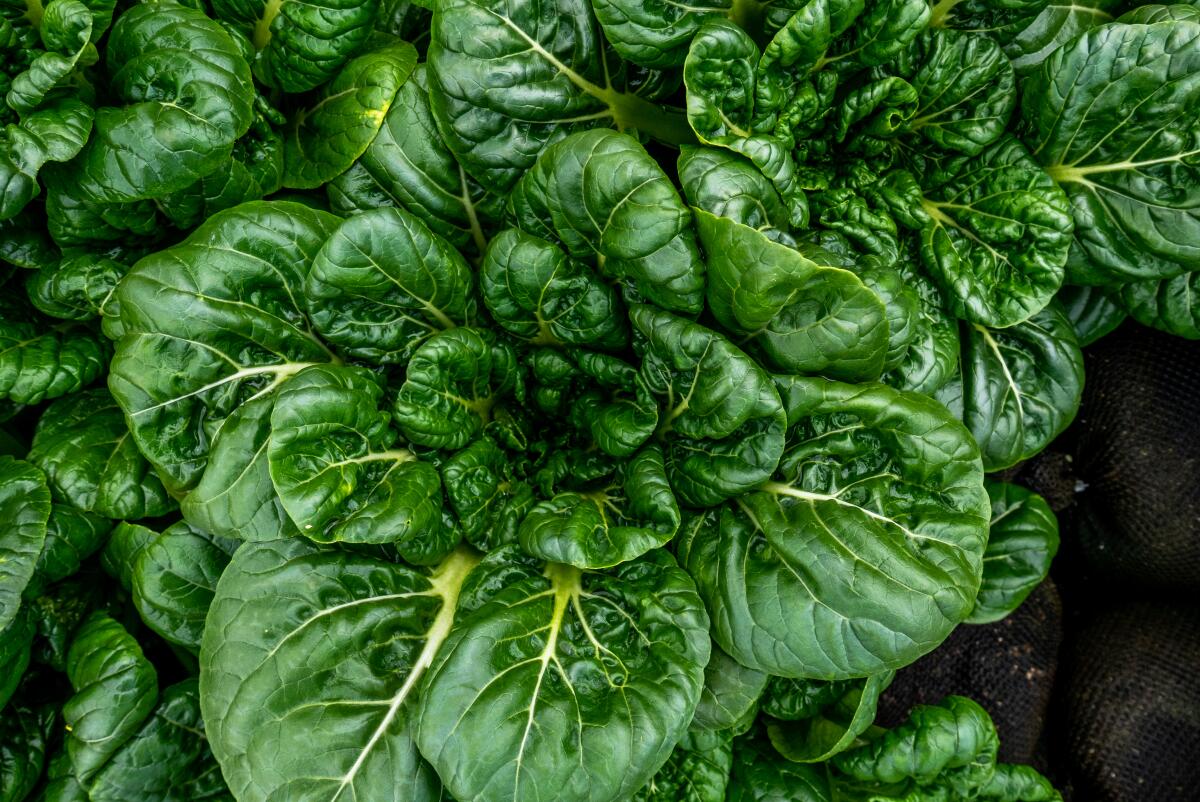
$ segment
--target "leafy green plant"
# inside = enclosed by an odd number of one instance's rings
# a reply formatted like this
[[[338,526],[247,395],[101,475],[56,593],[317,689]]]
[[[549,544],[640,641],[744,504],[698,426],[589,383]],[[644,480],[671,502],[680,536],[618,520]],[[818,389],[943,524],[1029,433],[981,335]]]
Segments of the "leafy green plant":
[[[1058,544],[1057,522],[1044,499],[992,477],[1042,451],[1076,415],[1084,385],[1082,349],[1129,318],[1186,337],[1200,337],[1195,187],[1200,120],[1200,18],[1192,7],[909,0],[781,0],[664,4],[611,0],[426,0],[0,1],[0,800],[396,800],[717,802],[721,800],[1055,800],[1058,794],[1033,770],[998,763],[996,729],[978,704],[953,696],[885,732],[874,711],[896,673],[936,648],[957,626],[1003,619],[1045,578]]]

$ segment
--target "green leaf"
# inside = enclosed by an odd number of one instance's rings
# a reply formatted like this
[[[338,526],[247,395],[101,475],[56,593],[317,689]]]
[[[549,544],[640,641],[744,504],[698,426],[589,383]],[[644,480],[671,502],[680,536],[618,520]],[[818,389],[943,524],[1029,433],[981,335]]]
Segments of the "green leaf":
[[[483,436],[445,460],[440,467],[443,488],[465,536],[472,545],[485,552],[516,542],[519,527],[534,503],[533,489],[514,475],[519,466],[491,437]]]
[[[480,283],[485,304],[497,323],[508,332],[537,345],[585,345],[606,350],[624,347],[628,339],[624,310],[615,291],[587,266],[573,259],[552,243],[516,229],[507,229],[492,239],[485,253],[480,272]]]
[[[76,156],[84,146],[92,130],[94,111],[78,100],[65,98],[24,116],[19,123],[6,125],[0,135],[0,221],[13,218],[40,192],[38,173],[47,162],[65,162]]]
[[[1086,286],[1064,286],[1057,297],[1074,330],[1080,347],[1086,347],[1116,329],[1126,318],[1128,314],[1122,304],[1112,298],[1102,288]],[[1130,292],[1135,295],[1152,285],[1157,286],[1157,282],[1134,282],[1129,285]]]
[[[921,259],[946,296],[950,311],[961,318],[991,326],[1004,327],[1019,323],[1045,307],[1062,284],[1073,225],[1068,198],[1030,157],[1021,142],[1007,136],[974,157],[951,158],[923,178],[922,208],[928,219],[921,233]]]
[[[632,802],[725,802],[725,794],[732,764],[732,742],[729,734],[689,730],[678,743],[665,764],[661,767],[648,784],[632,797]]]
[[[940,791],[943,798],[952,794],[960,798],[975,798],[995,773],[998,740],[995,728],[988,714],[973,701],[960,696],[948,696],[938,705],[916,706],[905,723],[867,744],[834,757],[831,764],[843,775],[834,786],[844,784],[869,798],[880,799],[926,798]],[[883,792],[879,797],[871,794],[877,789]]]
[[[132,597],[138,613],[149,628],[170,642],[198,653],[206,615],[214,594],[217,581],[230,559],[237,543],[213,536],[193,528],[184,521],[169,527],[159,536],[149,541],[138,554],[132,573]]]
[[[128,270],[128,266],[110,258],[91,254],[77,254],[45,266],[30,275],[26,283],[27,292],[33,305],[44,314],[67,320],[86,320],[101,317],[106,327],[119,322],[119,308],[116,302],[115,290],[118,283]]]
[[[786,759],[801,763],[823,762],[857,744],[860,737],[874,722],[879,696],[892,682],[892,671],[862,679],[827,683],[817,680],[794,680],[772,677],[763,701],[763,711],[778,720],[768,720],[767,731],[772,744]],[[784,710],[781,697],[798,696],[801,703],[791,710]]]
[[[270,395],[279,384],[309,364],[329,362],[333,356],[313,334],[304,315],[303,281],[317,252],[338,221],[331,215],[289,202],[252,202],[213,216],[178,245],[144,258],[124,277],[117,292],[125,332],[112,362],[109,388],[125,413],[138,448],[158,471],[172,492],[194,488],[205,471],[210,450],[222,439],[222,425],[237,408],[256,397]]]
[[[1200,339],[1200,271],[1186,273],[1169,279],[1130,282],[1122,286],[1117,297],[1121,306],[1139,323],[1188,339]]]
[[[94,610],[102,608],[106,603],[105,595],[112,597],[110,589],[94,572],[87,571],[51,585],[34,597],[29,597],[25,608],[36,629],[35,649],[32,656],[35,661],[62,673],[66,672],[70,646],[79,627]]]
[[[1039,67],[1043,61],[1062,45],[1074,39],[1080,34],[1096,26],[1112,21],[1113,11],[1119,4],[1114,0],[1085,0],[1073,2],[1053,2],[1045,6],[1035,18],[1014,37],[1005,39],[1003,44],[1005,51],[1018,75],[1023,76]]]
[[[748,160],[732,152],[715,148],[686,146],[681,149],[677,163],[679,178],[685,197],[691,206],[769,234],[773,228],[785,232],[789,226],[789,212],[782,199],[765,175]]]
[[[714,643],[710,660],[705,670],[704,687],[691,724],[692,731],[701,730],[722,731],[736,728],[757,712],[758,701],[768,681],[768,675],[755,669],[742,666]]]
[[[159,537],[160,533],[141,525],[119,522],[113,530],[101,554],[101,563],[106,572],[116,579],[123,589],[132,592],[133,574],[141,554],[153,541]]]
[[[438,561],[454,547],[459,534],[443,521],[441,483],[436,469],[407,450],[394,447],[396,435],[389,427],[388,415],[379,410],[383,390],[375,376],[364,369],[353,367],[311,366],[282,387],[271,416],[271,433],[267,449],[271,479],[289,516],[305,536],[318,542],[393,543],[407,561],[424,564]]]
[[[631,322],[645,340],[641,377],[650,392],[666,405],[659,422],[658,435],[666,441],[668,478],[681,501],[688,506],[711,506],[749,490],[767,480],[778,463],[783,447],[784,415],[771,377],[754,361],[720,335],[704,327],[649,306],[637,305],[630,309]]]
[[[26,115],[42,104],[56,87],[64,83],[76,68],[95,61],[97,56],[92,43],[100,38],[104,29],[94,30],[94,18],[87,5],[77,0],[53,0],[42,8],[42,16],[38,26],[42,44],[46,50],[35,55],[26,70],[13,77],[6,99],[8,106],[19,114]],[[75,149],[76,153],[86,138],[86,131]],[[107,15],[111,20],[112,6],[107,9]]]
[[[115,105],[97,109],[93,134],[70,168],[71,189],[94,203],[128,202],[155,197],[187,187],[229,159],[235,142],[250,128],[255,92],[248,64],[230,34],[202,12],[170,2],[149,2],[132,7],[117,20],[107,38],[106,61],[111,79],[107,91]]]
[[[26,598],[31,599],[42,594],[45,587],[76,573],[84,561],[103,546],[114,523],[105,518],[61,504],[52,504],[47,525],[46,539],[37,560],[34,577],[26,588]]]
[[[187,679],[165,689],[153,714],[95,778],[87,793],[91,802],[125,802],[132,799],[152,799],[164,802],[191,802],[198,799],[233,802],[206,742],[196,679]]]
[[[1147,24],[1112,23],[1088,30],[1053,53],[1024,83],[1022,112],[1033,154],[1068,194],[1074,209],[1077,241],[1095,269],[1094,283],[1170,277],[1194,268],[1200,259],[1200,204],[1196,141],[1200,131],[1200,22],[1172,20]]]
[[[77,391],[103,375],[108,357],[107,347],[99,337],[87,328],[71,324],[55,325],[34,312],[17,298],[0,302],[0,398],[20,404],[35,404]]]
[[[922,274],[909,270],[902,277],[904,285],[915,293],[918,299],[917,312],[909,321],[914,328],[913,339],[899,364],[886,374],[882,380],[897,389],[931,395],[957,375],[960,350],[958,321],[944,311],[941,292]]]
[[[492,585],[499,592],[468,607],[433,661],[417,717],[417,743],[456,799],[537,800],[552,792],[555,799],[591,802],[629,797],[652,777],[686,729],[700,694],[704,665],[709,659],[708,618],[689,578],[661,548],[605,573],[584,572],[569,566],[552,564]]]
[[[695,208],[697,227],[708,258],[707,308],[725,329],[738,338],[739,345],[763,352],[770,367],[793,373],[818,373],[849,381],[878,379],[887,353],[889,329],[882,300],[851,272],[802,254],[740,223]]]
[[[318,3],[283,0],[213,0],[214,15],[239,27],[251,41],[257,53],[254,63],[255,76],[269,87],[293,93],[302,92],[320,86],[333,76],[342,65],[367,39],[371,32],[378,0],[322,0]]]
[[[427,338],[437,332],[472,323],[477,315],[473,274],[468,264],[449,242],[431,231],[419,218],[400,208],[382,208],[355,215],[338,226],[315,257],[304,287],[309,313],[319,334],[351,356],[380,364],[405,363]]]
[[[667,543],[680,527],[680,510],[667,478],[662,449],[650,444],[618,468],[616,473],[588,487],[556,494],[553,498],[536,503],[521,524],[518,537],[522,548],[532,556],[585,569],[607,568],[636,558]]]
[[[105,613],[95,612],[87,619],[76,634],[68,655],[67,674],[74,692],[63,706],[62,711],[67,731],[66,744],[77,778],[85,786],[138,730],[142,723],[153,711],[158,695],[157,677],[154,668],[145,658],[139,645],[119,623]]]
[[[435,122],[429,102],[425,64],[420,64],[400,89],[384,120],[383,126],[355,164],[326,186],[333,211],[345,216],[385,206],[403,208],[420,218],[432,230],[459,248],[472,247],[481,254],[487,243],[486,229],[502,216],[502,198],[468,175],[447,146]]]
[[[979,444],[987,471],[1003,470],[1041,451],[1068,426],[1078,409],[1083,387],[1083,358],[1070,323],[1057,304],[1053,304],[1020,325],[1004,329],[993,329],[973,324],[964,324],[962,335],[963,420]]]
[[[97,388],[56,400],[39,419],[28,458],[45,472],[51,489],[56,497],[80,509],[113,519],[136,519],[161,516],[173,510],[175,505],[151,466],[138,450],[120,408],[106,390]]]
[[[44,474],[33,464],[7,456],[0,456],[0,521],[5,522],[0,532],[0,630],[7,628],[17,615],[23,593],[33,578],[38,559],[44,547],[51,508],[50,495]]]
[[[453,625],[459,592],[477,558],[457,551],[430,575],[365,555],[320,548],[299,538],[241,546],[218,584],[201,647],[200,699],[210,743],[232,792],[240,802],[260,802],[278,798],[331,799],[344,794],[362,799],[387,798],[432,802],[443,798],[437,777],[417,752],[413,740],[415,703],[430,665]]]
[[[46,705],[36,709],[15,705],[0,715],[0,800],[18,802],[27,798],[37,786],[45,764],[46,754],[57,720],[57,711],[53,705]]]
[[[221,434],[212,444],[206,469],[195,488],[184,497],[180,505],[184,518],[196,528],[223,537],[250,540],[270,540],[296,533],[295,525],[288,516],[271,480],[267,453],[271,415],[277,397],[272,393],[257,397],[235,408],[222,423]]]
[[[703,303],[704,263],[700,255],[690,213],[662,168],[633,137],[611,131],[597,130],[574,134],[546,148],[532,169],[523,176],[509,197],[508,210],[516,225],[528,233],[560,243],[569,256],[582,260],[594,260],[598,272],[610,278],[629,282],[640,297],[671,311],[698,313]]]
[[[0,632],[0,712],[4,711],[7,704],[12,697],[30,663],[32,642],[36,631],[32,615],[26,610],[21,610]]]
[[[916,132],[939,148],[971,155],[978,154],[1003,134],[1016,104],[1016,89],[1013,68],[998,42],[989,36],[948,30],[930,29],[917,38],[911,52],[904,54],[895,71],[911,83],[919,98],[919,106],[905,127]]]
[[[407,43],[395,40],[360,55],[348,62],[323,88],[314,103],[297,111],[292,120],[285,139],[284,152],[285,166],[283,184],[287,188],[310,189],[318,187],[345,171],[361,156],[378,133],[399,90],[410,77],[417,62],[417,51]]]
[[[735,748],[733,769],[727,802],[832,802],[828,777],[819,768],[789,761],[779,756],[769,744],[743,739]]]
[[[675,144],[690,140],[690,132],[680,113],[637,96],[639,74],[612,56],[595,22],[589,0],[553,0],[547,3],[513,0],[501,6],[486,0],[446,0],[435,5],[428,56],[431,107],[447,144],[467,172],[492,191],[504,195],[533,164],[544,147],[575,130],[608,124],[622,131],[634,129],[666,142]]]
[[[415,352],[407,367],[406,378],[394,401],[395,424],[409,441],[430,448],[453,449],[462,447],[480,433],[491,418],[493,407],[505,396],[523,393],[523,386],[514,351],[508,345],[496,341],[495,335],[488,329],[456,328],[432,336]]]
[[[840,679],[876,674],[906,665],[936,647],[969,613],[979,585],[989,511],[978,450],[967,431],[933,400],[876,384],[852,385],[799,377],[780,377],[779,382],[789,424],[788,443],[775,480],[721,508],[696,514],[684,522],[679,549],[681,561],[692,573],[713,615],[715,641],[739,662],[777,676]]]
[[[983,559],[983,576],[981,586],[968,622],[975,624],[989,623],[1002,619],[1018,607],[1046,577],[1059,545],[1058,523],[1054,513],[1042,497],[1014,484],[990,481],[987,485],[992,511],[989,539]]]

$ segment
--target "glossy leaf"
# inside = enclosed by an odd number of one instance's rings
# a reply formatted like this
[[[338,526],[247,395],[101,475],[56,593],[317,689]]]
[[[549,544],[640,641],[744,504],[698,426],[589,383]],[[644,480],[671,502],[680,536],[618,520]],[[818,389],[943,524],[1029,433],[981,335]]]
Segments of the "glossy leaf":
[[[664,550],[657,550],[603,574],[553,564],[509,578],[486,599],[476,597],[435,658],[418,711],[417,743],[454,797],[485,800],[536,800],[552,794],[559,799],[586,802],[628,797],[650,779],[685,731],[700,694],[704,665],[709,658],[708,619],[691,581]]]
[[[1024,323],[1005,329],[993,329],[975,325],[964,325],[962,366],[963,420],[980,446],[985,468],[990,471],[1006,468],[1041,451],[1072,421],[1079,406],[1083,385],[1083,358],[1070,323],[1057,305],[1052,305]]]
[[[377,4],[376,0],[326,0],[316,3],[281,0],[214,0],[213,9],[216,18],[239,25],[251,40],[257,52],[254,64],[255,75],[268,86],[288,92],[303,92],[325,83],[364,42],[370,33]]]
[[[1101,288],[1085,286],[1064,286],[1057,297],[1075,332],[1077,341],[1081,347],[1086,347],[1114,330],[1129,316],[1122,304],[1113,299]],[[1130,290],[1135,293],[1141,288],[1148,286],[1141,283],[1130,284]]]
[[[1121,287],[1118,297],[1120,305],[1138,322],[1174,335],[1194,340],[1200,339],[1200,271],[1194,271],[1168,279],[1130,282]]]
[[[879,697],[892,681],[892,672],[887,672],[859,680],[825,683],[819,680],[794,680],[772,678],[764,698],[763,711],[778,720],[768,720],[767,730],[771,743],[785,758],[800,763],[815,763],[824,761],[856,745],[863,734],[874,722]],[[781,696],[799,695],[808,705],[802,703],[794,709],[785,711]]]
[[[518,529],[534,503],[534,493],[532,487],[514,475],[519,466],[494,440],[485,435],[446,459],[440,467],[443,487],[448,501],[455,514],[467,540],[482,551],[490,551],[501,546],[516,542]]]
[[[431,231],[419,218],[398,207],[363,212],[346,220],[330,236],[315,257],[303,289],[314,326],[323,337],[353,357],[380,364],[405,363],[422,342],[435,333],[473,322],[477,312],[472,271],[463,257],[446,240]]]
[[[442,799],[438,778],[418,754],[413,739],[416,700],[429,667],[452,627],[460,589],[476,558],[457,552],[428,576],[398,564],[359,554],[323,549],[301,539],[245,544],[237,553],[218,584],[201,648],[200,700],[210,744],[233,794],[242,802],[281,798],[327,799],[346,794],[364,799],[378,796],[425,802]]]
[[[87,320],[100,316],[106,324],[119,319],[119,311],[115,297],[116,285],[128,270],[128,266],[110,258],[89,254],[81,254],[65,258],[53,265],[46,265],[29,276],[26,285],[31,302],[42,312],[53,317],[71,320]]]
[[[988,544],[983,559],[983,581],[968,623],[982,624],[999,620],[1015,610],[1046,577],[1059,545],[1058,522],[1053,512],[1042,497],[1014,484],[990,481],[987,486],[992,508],[992,514]]]
[[[770,367],[789,373],[817,373],[844,380],[871,380],[879,378],[887,351],[889,329],[882,300],[850,271],[812,259],[740,223],[697,209],[695,213],[701,241],[708,256],[708,311],[745,347],[763,352]]]
[[[778,755],[769,743],[744,740],[735,749],[733,770],[729,787],[728,802],[832,802],[827,774],[816,767],[791,762]]]
[[[84,327],[75,325],[54,326],[14,298],[11,303],[0,303],[0,397],[21,404],[34,404],[77,391],[103,375],[109,351],[98,335]]]
[[[523,387],[514,352],[508,345],[498,342],[489,330],[475,328],[456,328],[431,337],[417,350],[408,364],[405,381],[396,395],[394,409],[396,425],[411,442],[423,446],[452,449],[464,446],[480,432],[489,421],[494,407],[506,395],[522,392]]]
[[[363,154],[382,126],[389,109],[402,85],[409,79],[417,60],[416,50],[407,43],[397,40],[363,53],[345,64],[333,79],[325,84],[314,104],[296,111],[285,138],[283,185],[288,188],[309,189],[318,187],[346,170]]]
[[[630,316],[635,328],[645,340],[641,377],[648,389],[664,406],[657,433],[666,440],[668,477],[677,495],[686,506],[712,506],[767,481],[776,466],[783,448],[784,413],[770,375],[724,337],[704,327],[647,306],[632,306]]]
[[[0,220],[11,219],[24,209],[31,200],[41,193],[37,174],[47,162],[65,162],[76,156],[84,146],[92,130],[94,112],[89,106],[77,100],[66,98],[26,115],[19,123],[6,125],[0,143]]]
[[[145,658],[139,645],[119,623],[105,613],[96,612],[87,619],[77,633],[68,653],[67,674],[75,694],[63,705],[62,712],[68,732],[66,743],[76,777],[86,786],[96,774],[138,730],[141,724],[153,711],[159,693],[155,669]]]
[[[714,640],[739,662],[777,676],[841,679],[876,674],[908,664],[937,645],[969,614],[978,588],[989,513],[978,449],[965,429],[932,399],[878,385],[848,385],[817,379],[782,377],[779,382],[789,424],[788,445],[774,480],[728,505],[685,521],[679,551],[683,564],[691,571],[714,617]]]
[[[164,515],[175,508],[175,502],[167,493],[152,467],[139,452],[120,408],[106,390],[98,389],[75,394],[59,400],[49,407],[39,420],[28,459],[44,471],[54,496],[80,509],[113,519],[137,519]]]
[[[428,96],[426,67],[417,65],[412,76],[400,89],[387,113],[382,127],[354,165],[326,186],[334,212],[346,215],[386,206],[403,208],[420,218],[433,231],[460,248],[470,246],[481,253],[487,245],[487,227],[501,216],[502,199],[466,173],[445,143],[433,117]]]
[[[51,508],[50,495],[44,474],[30,463],[7,456],[0,456],[0,521],[5,522],[0,532],[0,632],[10,626],[17,615],[25,589],[33,578],[38,559],[44,547]]]
[[[218,581],[237,543],[210,535],[181,522],[169,527],[160,535],[149,542],[138,554],[132,573],[132,594],[135,607],[146,625],[167,640],[194,652],[198,652],[206,615]]]
[[[786,231],[789,226],[789,212],[782,199],[769,181],[750,161],[731,152],[715,148],[699,147],[682,147],[678,161],[678,172],[684,195],[690,205],[719,217],[724,217],[751,228],[768,232],[772,229]]]
[[[447,144],[467,172],[493,191],[504,195],[533,164],[544,147],[572,131],[607,124],[622,131],[635,129],[672,144],[691,138],[682,115],[639,97],[636,86],[620,79],[626,68],[609,53],[587,0],[554,0],[548,3],[514,0],[499,4],[483,0],[449,0],[435,5],[428,56],[431,106]]]
[[[518,539],[523,549],[532,556],[556,563],[564,563],[585,569],[607,568],[636,558],[667,543],[680,527],[680,511],[668,480],[661,447],[650,445],[624,463],[615,474],[592,486],[558,494],[533,506],[521,524]]]
[[[1164,21],[1146,25],[1113,23],[1090,29],[1056,51],[1025,81],[1022,114],[1030,133],[1027,139],[1036,158],[1066,191],[1074,209],[1077,241],[1093,266],[1085,283],[1110,283],[1138,279],[1168,278],[1193,268],[1200,259],[1200,224],[1195,141],[1200,129],[1200,21]]]
[[[142,259],[126,276],[117,291],[125,333],[112,362],[108,386],[127,417],[135,442],[172,491],[194,488],[204,472],[211,447],[221,439],[221,423],[246,401],[271,394],[277,385],[310,364],[328,362],[333,356],[311,331],[303,307],[303,281],[317,251],[336,225],[336,218],[292,202],[255,202],[215,215],[180,244]]]
[[[47,750],[56,724],[57,712],[52,705],[35,708],[14,705],[0,714],[0,799],[18,802],[28,797],[37,786],[45,763]]]
[[[1006,53],[1018,75],[1024,75],[1038,68],[1042,62],[1063,44],[1071,41],[1086,30],[1113,21],[1113,9],[1119,5],[1113,0],[1084,0],[1084,2],[1052,2],[1046,5],[1028,25],[1013,37],[1002,42]]]
[[[114,523],[105,518],[61,504],[52,504],[47,526],[46,539],[37,560],[34,577],[26,589],[26,598],[41,594],[46,586],[75,574],[83,562],[103,546]]]
[[[32,616],[27,610],[19,612],[4,629],[0,629],[0,712],[4,711],[6,706],[16,690],[30,662],[32,643],[36,630]]]
[[[632,802],[724,802],[732,763],[732,746],[730,733],[689,730],[678,743],[665,764],[661,767],[648,784],[632,797]]]
[[[271,479],[289,516],[305,536],[319,542],[393,543],[408,561],[424,564],[437,561],[454,547],[458,535],[443,522],[441,483],[436,469],[407,450],[395,447],[396,433],[389,428],[388,416],[379,409],[383,390],[375,376],[360,367],[311,366],[282,387],[271,417],[271,433],[267,449]]]
[[[701,730],[721,731],[735,729],[756,713],[758,701],[769,679],[765,673],[743,666],[714,644],[711,658],[705,670],[704,686],[691,725],[692,731]]]
[[[922,206],[929,219],[921,232],[921,258],[944,293],[950,309],[960,317],[986,325],[1002,327],[1019,323],[1046,306],[1061,285],[1073,226],[1067,197],[1034,162],[1019,141],[1008,136],[973,158],[952,159],[923,179],[924,195]]]
[[[95,778],[88,790],[88,798],[94,802],[124,802],[131,799],[152,799],[164,802],[190,802],[200,800],[232,801],[206,740],[204,723],[201,717],[198,687],[195,679],[187,679],[165,689],[153,714]]]
[[[703,304],[704,263],[700,256],[690,212],[657,162],[629,135],[600,130],[574,134],[546,148],[533,167],[515,187],[507,203],[511,218],[526,232],[561,243],[567,254],[577,259],[593,259],[600,274],[628,282],[640,297],[671,311],[698,312]]]
[[[251,125],[254,91],[250,69],[236,43],[221,26],[199,11],[170,2],[150,2],[132,7],[118,18],[107,39],[106,61],[111,79],[108,90],[115,105],[97,109],[92,137],[71,166],[72,191],[95,203],[127,202],[151,198],[187,187],[229,159],[235,142]]]

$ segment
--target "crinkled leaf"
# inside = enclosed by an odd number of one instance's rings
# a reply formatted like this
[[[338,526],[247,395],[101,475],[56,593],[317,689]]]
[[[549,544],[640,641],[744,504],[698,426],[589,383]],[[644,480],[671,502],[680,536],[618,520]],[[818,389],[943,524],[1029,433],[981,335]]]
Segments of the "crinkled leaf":
[[[0,132],[0,220],[7,220],[18,214],[41,190],[38,181],[39,170],[48,162],[66,162],[78,154],[91,133],[94,113],[92,109],[80,101],[66,98],[25,115],[19,123],[7,125]]]
[[[338,226],[315,257],[303,288],[314,327],[323,337],[353,357],[380,364],[405,363],[422,342],[435,333],[473,322],[477,311],[471,267],[451,244],[430,230],[419,218],[401,208],[383,208],[354,215]]]
[[[283,184],[287,188],[309,189],[318,187],[346,170],[363,154],[383,125],[385,118],[401,87],[409,78],[416,65],[417,52],[410,44],[397,40],[363,53],[347,63],[323,88],[313,104],[296,111],[285,138],[284,153],[285,164]],[[300,8],[300,3],[285,3]]]
[[[220,440],[222,424],[242,403],[270,394],[277,385],[309,364],[329,362],[331,355],[310,330],[304,314],[303,281],[315,255],[338,221],[333,216],[290,202],[252,202],[214,216],[180,244],[142,259],[126,276],[117,291],[125,333],[113,359],[108,386],[126,414],[139,450],[151,461],[171,490],[194,488],[204,472],[213,443]]]
[[[703,303],[704,264],[698,249],[690,212],[662,168],[632,136],[601,130],[574,134],[548,147],[514,189],[508,201],[511,218],[526,232],[560,243],[572,258],[594,260],[598,271],[611,278],[629,281],[640,296],[668,310],[698,313]]]
[[[397,427],[412,443],[435,448],[452,449],[464,446],[478,434],[489,421],[494,405],[507,395],[524,392],[514,350],[510,346],[496,341],[494,334],[487,329],[457,328],[432,336],[415,352],[407,367],[406,378],[395,399],[394,412]]]
[[[784,413],[770,375],[724,337],[702,326],[648,306],[638,305],[630,309],[632,323],[645,340],[641,377],[650,392],[664,405],[657,433],[666,439],[668,476],[682,503],[693,506],[712,506],[765,482],[775,468],[783,448]]]
[[[44,471],[55,496],[80,509],[113,519],[137,519],[164,515],[176,507],[151,466],[138,450],[121,410],[106,389],[95,389],[62,398],[49,407],[39,420],[28,458]]]
[[[737,337],[740,346],[763,352],[769,365],[781,371],[795,373],[818,373],[845,380],[871,380],[879,378],[887,352],[889,328],[882,300],[852,272],[806,256],[738,222],[696,208],[697,229],[708,257],[707,308],[726,330]]]
[[[1122,304],[1112,298],[1102,288],[1087,286],[1064,286],[1056,296],[1073,328],[1080,347],[1086,347],[1116,329],[1126,318],[1128,314]],[[1133,294],[1150,286],[1157,286],[1157,282],[1142,283],[1134,282],[1129,285],[1129,291]]]
[[[304,535],[319,542],[391,543],[410,561],[423,565],[438,560],[454,547],[458,534],[443,521],[441,483],[437,470],[405,449],[393,447],[396,436],[385,413],[380,411],[382,388],[374,375],[362,368],[314,365],[283,385],[271,416],[271,433],[267,448],[271,479],[289,516]]]
[[[739,662],[779,676],[837,679],[875,674],[904,666],[937,646],[970,611],[978,588],[987,528],[988,507],[978,449],[964,427],[931,399],[875,384],[853,385],[796,377],[779,378],[789,425],[788,444],[775,479],[727,506],[702,513],[684,523],[680,554],[714,615],[714,639]]]
[[[138,730],[154,708],[159,693],[155,669],[145,658],[140,647],[122,625],[105,613],[96,611],[87,619],[77,633],[68,653],[67,675],[75,694],[63,705],[62,712],[67,730],[66,745],[77,777],[85,786]]]
[[[615,291],[587,266],[568,256],[554,244],[516,229],[506,229],[490,241],[480,271],[480,283],[485,304],[498,324],[510,333],[539,345],[586,345],[603,349],[621,348],[628,340],[624,309]]]
[[[772,744],[783,756],[795,762],[806,763],[822,762],[856,745],[860,737],[874,722],[879,697],[894,677],[891,671],[861,679],[828,683],[817,680],[772,678],[764,697],[763,711],[778,720],[768,720],[767,731]],[[781,716],[781,696],[798,695],[803,701],[786,716]],[[832,693],[821,694],[826,688]],[[807,706],[803,702],[816,702]]]
[[[732,741],[729,733],[689,730],[678,743],[665,764],[661,767],[648,784],[632,797],[632,802],[724,802],[732,763]]]
[[[588,569],[606,568],[634,559],[651,550],[661,547],[675,535],[680,523],[680,510],[667,478],[662,449],[651,444],[621,465],[616,473],[593,485],[558,494],[533,506],[520,526],[519,541],[526,552],[541,559]]]
[[[243,29],[257,52],[254,64],[255,75],[267,86],[289,92],[303,92],[325,83],[366,40],[372,30],[378,0],[322,0],[318,2],[295,2],[291,0],[213,0],[214,15]]]
[[[1132,317],[1140,323],[1188,339],[1200,339],[1200,271],[1194,271],[1168,279],[1129,282],[1121,287],[1117,296],[1121,307]]]
[[[999,620],[1015,610],[1045,578],[1059,546],[1058,522],[1055,515],[1042,497],[1014,484],[989,481],[987,486],[992,508],[992,513],[988,545],[984,554],[982,583],[968,623],[981,624]]]
[[[1200,182],[1196,157],[1200,126],[1200,21],[1164,21],[1147,25],[1112,23],[1089,30],[1054,52],[1024,83],[1022,112],[1032,153],[1068,194],[1074,211],[1077,241],[1095,268],[1090,283],[1171,277],[1194,267],[1200,259]]]
[[[755,669],[743,666],[714,643],[710,660],[705,670],[704,687],[691,724],[692,730],[708,730],[717,731],[734,729],[757,712],[758,701],[768,681],[768,675]]]
[[[519,526],[534,503],[533,490],[528,484],[513,476],[514,460],[493,440],[485,435],[446,459],[440,467],[443,486],[448,500],[468,541],[485,552],[516,541]]]
[[[103,375],[108,357],[108,348],[102,339],[88,328],[73,324],[54,325],[15,298],[0,301],[0,397],[21,404],[34,404],[77,391]]]

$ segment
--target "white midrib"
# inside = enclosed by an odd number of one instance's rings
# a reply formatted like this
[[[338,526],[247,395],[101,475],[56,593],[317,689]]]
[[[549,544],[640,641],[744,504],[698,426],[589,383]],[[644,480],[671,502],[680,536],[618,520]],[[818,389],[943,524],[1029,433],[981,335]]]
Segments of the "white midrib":
[[[182,395],[173,397],[157,404],[137,410],[130,414],[132,418],[175,404],[184,399],[202,394],[207,391],[227,384],[256,376],[274,374],[273,386],[307,367],[321,363],[308,363],[286,362],[285,363],[249,368],[242,368],[217,380]]]
[[[353,783],[372,751],[385,734],[405,703],[410,697],[432,663],[434,658],[449,634],[454,622],[459,592],[466,577],[480,560],[476,555],[461,548],[444,561],[430,578],[431,587],[426,595],[442,597],[442,605],[429,630],[425,645],[402,686],[390,702],[386,714],[350,768],[343,777],[330,802],[335,802]]]
[[[514,772],[514,799],[520,799],[519,788],[523,758],[534,722],[540,690],[550,662],[554,657],[557,646],[557,641],[565,613],[572,600],[578,596],[581,591],[579,570],[570,566],[551,563],[546,569],[554,594],[554,605],[550,622],[547,642],[539,658],[541,664],[536,683],[531,696],[525,727],[517,754]]]
[[[1089,183],[1087,176],[1099,173],[1134,170],[1156,165],[1182,161],[1193,156],[1200,155],[1200,149],[1194,149],[1189,151],[1158,158],[1138,161],[1125,160],[1125,161],[1078,166],[1074,165],[1052,165],[1045,168],[1047,173],[1058,183],[1068,182]]]
[[[895,527],[910,538],[918,540],[937,540],[912,530],[892,518],[856,504],[841,499],[839,495],[823,494],[802,490],[781,482],[769,482],[761,487],[762,490],[776,495],[785,496],[811,502],[824,501],[830,501],[840,505],[858,510],[872,519]]]
[[[1011,372],[1007,361],[1001,352],[998,344],[987,329],[977,324],[973,324],[997,359],[1000,364],[1003,375],[1013,394],[1019,417],[1023,422],[1024,416],[1023,402],[1020,387]]]

